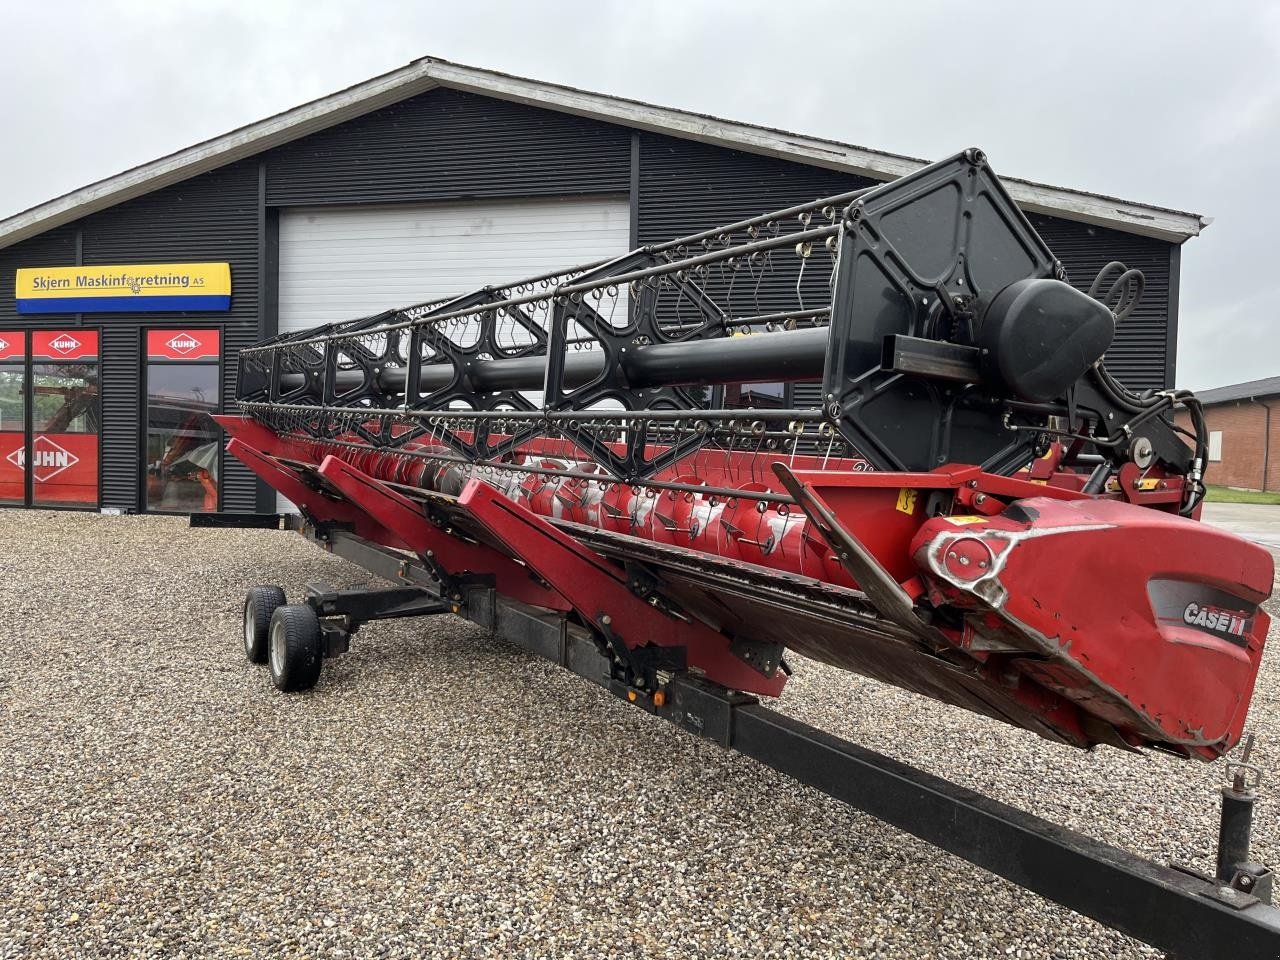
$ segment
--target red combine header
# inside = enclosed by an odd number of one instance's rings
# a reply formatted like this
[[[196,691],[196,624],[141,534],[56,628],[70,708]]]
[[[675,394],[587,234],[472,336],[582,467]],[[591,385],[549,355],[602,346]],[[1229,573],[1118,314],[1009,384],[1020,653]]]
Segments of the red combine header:
[[[1196,522],[1206,441],[1202,428],[1185,437],[1171,417],[1182,406],[1201,424],[1196,399],[1184,391],[1134,395],[1107,373],[1102,357],[1143,292],[1140,272],[1111,264],[1086,295],[1065,282],[1062,268],[974,150],[885,186],[783,211],[555,275],[277,339],[244,354],[238,398],[247,419],[224,418],[233,451],[314,520],[347,522],[370,540],[427,557],[442,578],[492,576],[500,593],[553,610],[572,610],[611,647],[618,679],[648,697],[661,689],[664,676],[689,670],[722,687],[777,697],[787,681],[786,649],[988,715],[1077,746],[1156,747],[1211,760],[1240,739],[1269,621],[1259,606],[1272,590],[1272,559],[1264,549]],[[831,273],[831,302],[762,314],[746,310],[765,273],[819,271]],[[821,382],[816,405],[796,407],[786,383]]]
[[[694,732],[739,749],[1025,885],[1157,943],[1189,947],[1168,918],[1179,917],[1242,945],[1276,945],[1276,912],[1248,913],[1201,896],[1208,887],[995,804],[777,717],[749,697],[783,695],[790,651],[985,715],[1074,747],[1152,748],[1211,761],[1240,742],[1267,634],[1274,563],[1263,548],[1198,522],[1208,442],[1198,401],[1187,391],[1132,392],[1108,373],[1103,358],[1144,292],[1141,272],[1109,263],[1086,293],[1076,288],[976,149],[881,186],[807,203],[569,270],[278,338],[241,353],[237,417],[221,417],[233,453],[298,507],[300,528],[323,545],[401,584],[384,592],[313,590],[306,603],[288,604],[279,588],[255,587],[245,605],[245,648],[283,690],[305,690],[366,620],[454,611],[482,623]],[[1254,897],[1271,873],[1247,861],[1248,824],[1225,816],[1219,888]],[[1232,796],[1249,796],[1253,767],[1235,765]],[[938,827],[962,816],[983,825],[956,834]],[[1101,872],[1074,884],[1081,856]],[[794,302],[778,302],[779,277],[795,290]],[[1176,410],[1187,409],[1193,430],[1174,425]],[[1142,910],[1123,906],[1132,883]]]

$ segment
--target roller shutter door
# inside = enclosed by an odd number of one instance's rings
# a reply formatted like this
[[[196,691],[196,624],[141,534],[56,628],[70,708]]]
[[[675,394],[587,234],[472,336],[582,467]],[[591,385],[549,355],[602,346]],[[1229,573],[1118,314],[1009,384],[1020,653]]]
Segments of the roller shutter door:
[[[288,208],[281,211],[279,226],[279,331],[290,332],[368,315],[390,308],[404,307],[624,253],[629,249],[630,213],[626,197],[455,203],[449,204]],[[282,497],[281,508],[292,509]]]
[[[279,331],[294,331],[459,294],[483,287],[626,252],[629,248],[629,208],[626,198],[483,202],[417,205],[287,208],[280,215]]]

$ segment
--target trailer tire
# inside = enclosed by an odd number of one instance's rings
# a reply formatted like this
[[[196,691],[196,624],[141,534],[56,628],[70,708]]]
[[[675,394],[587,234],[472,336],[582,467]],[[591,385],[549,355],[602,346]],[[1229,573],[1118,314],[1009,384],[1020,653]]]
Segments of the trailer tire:
[[[319,620],[314,610],[306,604],[287,604],[277,608],[271,616],[268,646],[268,666],[273,684],[281,691],[296,692],[312,688],[318,680],[323,660],[322,643]]]
[[[286,603],[286,596],[282,588],[275,586],[254,586],[249,589],[246,596],[243,609],[244,643],[245,654],[249,662],[260,665],[268,661],[268,637],[270,621],[275,610]]]

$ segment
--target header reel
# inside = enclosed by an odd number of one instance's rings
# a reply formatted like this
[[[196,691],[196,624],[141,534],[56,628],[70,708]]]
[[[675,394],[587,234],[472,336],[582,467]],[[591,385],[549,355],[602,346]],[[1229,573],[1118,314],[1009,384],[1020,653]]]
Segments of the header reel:
[[[829,358],[823,384],[826,414],[876,469],[920,471],[948,463],[975,464],[992,473],[1011,475],[1045,453],[1054,438],[1069,444],[1063,465],[1075,464],[1090,447],[1103,458],[1090,483],[1098,490],[1128,461],[1193,480],[1181,512],[1191,513],[1203,492],[1197,488],[1204,461],[1203,430],[1197,432],[1193,454],[1166,418],[1178,402],[1198,407],[1189,393],[1166,393],[1140,397],[1125,389],[1106,372],[1102,358],[1112,343],[1117,325],[1141,297],[1141,273],[1113,263],[1097,278],[1121,268],[1104,300],[1118,297],[1116,311],[1066,283],[1065,271],[1011,199],[979,150],[971,149],[858,197],[844,210],[832,310]]]
[[[1142,274],[1112,263],[1085,293],[1067,284],[1061,266],[975,149],[890,183],[792,207],[585,265],[270,341],[242,352],[239,401],[251,423],[225,419],[235,453],[316,522],[340,523],[377,542],[417,553],[445,584],[493,576],[499,590],[534,606],[573,611],[615,655],[616,681],[650,690],[680,662],[726,688],[777,696],[786,681],[786,649],[1077,745],[1153,746],[1211,760],[1238,740],[1265,639],[1272,566],[1265,550],[1186,519],[1200,502],[1207,435],[1194,397],[1173,391],[1137,395],[1112,379],[1101,359],[1142,293]],[[1190,410],[1193,429],[1185,432],[1169,418],[1178,404]],[[632,616],[637,598],[660,618]]]

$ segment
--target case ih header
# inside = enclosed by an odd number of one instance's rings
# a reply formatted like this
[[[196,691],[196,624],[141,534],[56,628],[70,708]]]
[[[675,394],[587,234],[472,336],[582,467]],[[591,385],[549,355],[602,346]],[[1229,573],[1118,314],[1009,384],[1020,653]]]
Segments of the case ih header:
[[[749,753],[1016,881],[1136,935],[1198,957],[1211,941],[1277,950],[1275,913],[1261,902],[1271,874],[1247,859],[1251,767],[1233,764],[1217,882],[1146,863],[783,719],[744,695],[782,695],[789,650],[1081,747],[1151,748],[1213,761],[1240,741],[1268,627],[1273,561],[1265,549],[1198,522],[1207,439],[1198,403],[1187,391],[1132,393],[1108,374],[1102,358],[1142,295],[1142,273],[1109,263],[1088,293],[1079,292],[975,149],[888,184],[816,201],[558,273],[275,339],[241,354],[238,417],[221,417],[232,452],[299,507],[305,533],[401,585],[386,591],[312,591],[305,604],[286,604],[279,588],[254,588],[245,605],[245,648],[283,690],[307,689],[363,621],[451,611],[481,622],[687,728]],[[984,828],[954,837],[959,807]],[[1189,410],[1192,430],[1173,425],[1177,408]]]

